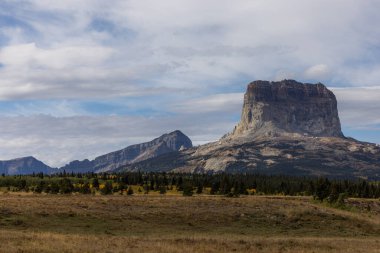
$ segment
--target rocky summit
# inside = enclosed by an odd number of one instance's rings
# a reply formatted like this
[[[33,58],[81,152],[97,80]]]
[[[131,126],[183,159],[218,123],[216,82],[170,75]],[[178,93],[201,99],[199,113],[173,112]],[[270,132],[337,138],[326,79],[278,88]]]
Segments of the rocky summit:
[[[97,172],[95,173],[111,171],[124,165],[136,163],[147,159],[156,157],[163,154],[186,149],[192,147],[192,142],[187,136],[177,129],[176,131],[163,135],[151,141],[139,144],[132,145],[120,150],[96,157],[95,159],[91,161],[87,159],[80,161],[73,161],[63,167],[60,168],[61,171],[65,170],[67,172]]]
[[[231,137],[246,136],[253,137],[284,136],[314,136],[343,137],[339,120],[336,99],[333,93],[320,83],[316,84],[306,84],[291,80],[284,80],[279,82],[259,81],[255,81],[249,84],[245,93],[242,113],[240,122],[234,130]]]
[[[279,174],[313,176],[324,176],[340,178],[363,178],[380,180],[380,149],[378,145],[359,141],[345,137],[342,133],[337,108],[337,102],[334,94],[321,83],[313,84],[306,84],[291,80],[284,80],[279,82],[255,81],[248,85],[244,98],[241,120],[231,133],[227,134],[218,141],[178,152],[174,152],[119,168],[118,170],[125,170],[197,172],[216,172],[220,171],[235,172],[248,172],[266,174]]]

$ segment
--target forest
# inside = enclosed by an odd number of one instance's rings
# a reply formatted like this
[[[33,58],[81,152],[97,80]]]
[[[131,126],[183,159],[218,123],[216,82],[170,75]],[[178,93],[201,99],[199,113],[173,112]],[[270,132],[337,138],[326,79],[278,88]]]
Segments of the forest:
[[[222,195],[230,197],[237,197],[241,195],[267,195],[312,196],[317,200],[332,202],[340,202],[349,197],[362,198],[380,198],[380,183],[363,180],[342,180],[312,177],[302,177],[275,175],[237,174],[229,174],[225,173],[211,174],[154,173],[132,172],[115,174],[75,173],[68,173],[64,172],[53,175],[46,175],[39,173],[30,175],[0,176],[0,187],[2,191],[43,193],[52,194],[101,194],[105,195],[112,194],[144,194],[157,193],[161,194],[174,193],[189,196],[195,194]]]

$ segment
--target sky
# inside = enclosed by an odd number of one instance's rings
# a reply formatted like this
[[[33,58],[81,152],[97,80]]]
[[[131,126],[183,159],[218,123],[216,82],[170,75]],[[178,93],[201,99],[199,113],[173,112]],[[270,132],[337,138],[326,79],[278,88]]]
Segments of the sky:
[[[0,0],[0,161],[31,155],[51,166],[61,166],[75,159],[91,158],[137,143],[148,141],[165,133],[179,129],[191,138],[195,145],[216,140],[233,129],[239,120],[246,86],[250,81],[291,79],[313,83],[322,82],[336,94],[343,134],[365,141],[380,143],[380,28],[380,0],[289,0],[285,1],[275,0],[97,0]]]

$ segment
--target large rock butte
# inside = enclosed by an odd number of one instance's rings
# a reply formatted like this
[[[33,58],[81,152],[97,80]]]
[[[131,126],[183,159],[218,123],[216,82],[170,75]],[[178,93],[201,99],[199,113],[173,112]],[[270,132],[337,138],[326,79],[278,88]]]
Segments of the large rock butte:
[[[324,176],[340,178],[364,178],[376,180],[380,180],[380,149],[378,145],[359,141],[344,137],[341,131],[337,108],[337,102],[334,94],[321,83],[313,84],[305,84],[290,80],[284,80],[279,82],[257,81],[250,83],[245,94],[241,120],[232,132],[218,141],[182,151],[164,154],[154,158],[121,167],[118,171],[129,170],[154,171],[201,172],[215,172],[222,171],[240,173],[284,174],[302,176]]]
[[[275,136],[291,134],[332,137],[343,137],[337,109],[337,102],[333,93],[320,83],[314,85],[301,83],[293,80],[284,80],[279,82],[257,81],[250,83],[244,96],[244,101],[241,118],[240,122],[234,130],[231,137],[244,136],[258,137],[267,136]]]

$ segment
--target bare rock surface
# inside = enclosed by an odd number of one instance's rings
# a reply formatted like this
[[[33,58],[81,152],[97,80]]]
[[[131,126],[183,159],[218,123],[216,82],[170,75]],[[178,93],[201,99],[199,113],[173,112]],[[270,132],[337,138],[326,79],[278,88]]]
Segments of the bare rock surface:
[[[231,136],[232,138],[240,136],[251,138],[263,136],[277,136],[293,134],[302,136],[306,135],[315,136],[343,137],[337,109],[337,102],[334,94],[321,83],[315,84],[306,84],[291,80],[284,80],[279,82],[259,81],[255,81],[249,84],[244,97],[244,101],[241,118],[240,122],[234,130]]]

